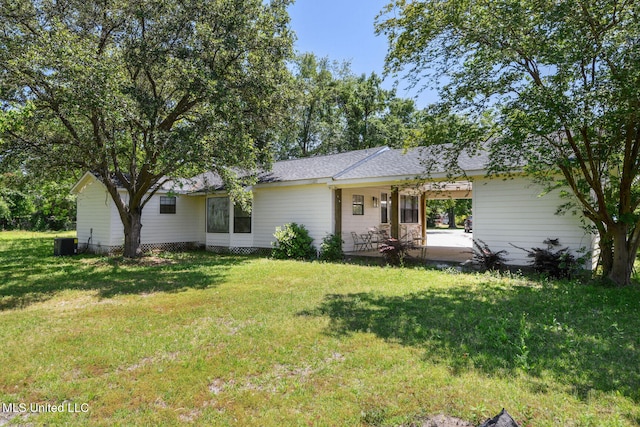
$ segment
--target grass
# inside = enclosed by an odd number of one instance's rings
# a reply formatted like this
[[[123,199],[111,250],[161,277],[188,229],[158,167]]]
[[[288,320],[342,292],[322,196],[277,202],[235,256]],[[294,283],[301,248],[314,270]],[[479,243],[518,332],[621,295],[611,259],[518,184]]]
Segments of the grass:
[[[205,253],[162,254],[137,262],[96,256],[52,257],[54,234],[0,233],[0,367],[0,403],[67,405],[62,412],[0,414],[14,423],[86,425],[219,425],[264,426],[299,425],[408,425],[435,414],[448,414],[478,424],[505,407],[521,426],[640,426],[640,288],[604,288],[565,282],[535,281],[520,277],[332,264],[281,261],[252,257],[221,256]]]

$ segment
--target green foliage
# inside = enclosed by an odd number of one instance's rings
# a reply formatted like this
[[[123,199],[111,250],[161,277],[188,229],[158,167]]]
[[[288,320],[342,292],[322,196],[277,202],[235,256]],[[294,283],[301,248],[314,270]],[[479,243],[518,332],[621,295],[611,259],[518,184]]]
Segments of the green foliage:
[[[48,395],[52,404],[88,402],[89,413],[43,412],[24,418],[20,413],[4,413],[9,425],[233,425],[251,426],[349,425],[425,425],[424,415],[449,414],[477,425],[505,405],[519,425],[634,426],[640,418],[640,351],[639,287],[620,289],[495,274],[451,274],[420,268],[398,271],[356,265],[278,261],[248,256],[223,256],[200,251],[161,253],[137,260],[86,255],[55,257],[52,252],[53,237],[72,237],[72,233],[1,232],[0,241],[0,335],[0,366],[9,367],[0,376],[0,399],[11,402],[39,402]],[[447,391],[442,397],[433,390]]]
[[[483,144],[489,154],[488,168],[493,174],[524,170],[548,191],[564,187],[568,203],[563,211],[577,211],[593,224],[600,236],[602,266],[605,274],[618,285],[629,285],[634,257],[640,245],[640,124],[637,116],[640,103],[640,52],[637,48],[640,32],[638,2],[600,1],[553,1],[523,2],[519,0],[506,0],[498,2],[425,1],[392,2],[378,18],[377,31],[389,36],[390,48],[387,58],[387,70],[393,73],[408,73],[416,84],[427,86],[437,82],[442,101],[436,110],[441,118],[464,115],[466,121],[475,124],[462,131],[464,138],[451,138],[443,149],[447,155],[442,157],[449,170],[459,170],[457,160],[461,152],[474,152]],[[473,140],[473,126],[486,130]]]
[[[0,190],[0,223],[3,229],[30,229],[30,220],[34,212],[34,207],[32,201],[27,194],[17,190],[4,188]]]
[[[12,211],[10,205],[6,199],[5,200],[4,196],[0,195],[0,221],[5,222],[10,220],[12,216]]]
[[[69,193],[70,188],[69,181],[59,182],[50,181],[42,183],[37,189],[34,195],[34,199],[35,213],[32,221],[35,230],[67,230],[71,229],[76,217],[76,200],[75,196]]]
[[[36,168],[50,172],[57,170],[92,171],[101,177],[123,219],[126,256],[136,256],[141,214],[150,193],[166,183],[167,177],[191,176],[213,169],[221,174],[232,194],[239,193],[235,168],[251,169],[270,162],[269,146],[274,138],[289,99],[287,59],[292,55],[292,35],[289,29],[288,0],[184,0],[86,2],[73,0],[62,4],[29,0],[17,0],[0,5],[0,71],[3,77],[0,86],[0,137],[2,141],[0,157],[19,157]],[[129,193],[125,203],[118,193],[119,184]]]
[[[272,243],[272,256],[277,259],[293,259],[308,260],[316,257],[316,249],[313,245],[313,238],[311,238],[305,226],[294,223],[288,223],[281,227],[277,227],[274,236],[277,240]]]
[[[549,238],[543,241],[548,246],[545,248],[533,248],[529,250],[520,248],[526,252],[528,257],[532,258],[531,265],[536,272],[547,275],[550,277],[559,279],[566,278],[572,278],[583,272],[584,258],[576,258],[570,251],[568,247],[558,249],[560,245],[559,239],[553,239]]]
[[[404,259],[406,255],[408,249],[406,245],[401,241],[397,239],[393,238],[389,238],[384,240],[379,249],[379,251],[382,255],[388,265],[395,266],[400,266],[404,265]]]
[[[516,350],[515,361],[519,367],[525,370],[528,370],[532,368],[529,364],[529,358],[530,350],[527,345],[527,343],[530,337],[530,327],[527,320],[527,313],[522,313],[520,320],[520,328],[519,326],[516,342],[512,343],[514,344]]]
[[[439,215],[446,214],[450,217],[452,211],[456,223],[462,223],[463,219],[472,213],[472,199],[436,199],[436,200],[427,200],[427,208],[431,219],[428,226],[434,226],[435,223],[433,218]],[[449,223],[451,227],[451,221]]]
[[[0,229],[49,230],[66,230],[72,227],[76,214],[76,208],[75,197],[69,194],[72,180],[59,177],[44,177],[33,173],[18,172],[14,173],[7,173],[0,175]]]
[[[324,151],[323,147],[336,145],[336,141],[341,137],[340,116],[335,104],[338,76],[342,71],[341,67],[327,58],[317,58],[313,53],[305,53],[295,58],[294,65],[294,73],[292,85],[293,98],[288,110],[286,125],[279,136],[276,148],[278,157],[283,159],[309,156],[319,151]]]
[[[340,235],[336,234],[331,234],[324,237],[322,242],[320,245],[320,259],[326,261],[342,261],[344,254],[342,247],[343,241]]]
[[[385,110],[388,102],[396,95],[392,92],[381,88],[382,79],[374,73],[369,76],[364,75],[358,76],[350,76],[342,80],[338,95],[338,103],[346,123],[345,130],[344,146],[341,151],[354,150],[378,146],[386,144],[383,133],[382,114]]]
[[[280,158],[303,157],[320,153],[325,154],[388,145],[394,147],[401,147],[406,145],[417,127],[418,113],[412,100],[397,98],[394,90],[383,89],[382,78],[376,74],[355,76],[351,71],[348,63],[338,64],[326,58],[318,58],[310,52],[297,57],[294,66],[294,77],[291,90],[296,94],[289,107],[287,125],[280,135],[276,153]]]
[[[508,255],[508,251],[502,250],[496,252],[492,251],[486,243],[479,239],[473,239],[473,260],[486,270],[497,270],[504,266],[507,260],[505,256]]]

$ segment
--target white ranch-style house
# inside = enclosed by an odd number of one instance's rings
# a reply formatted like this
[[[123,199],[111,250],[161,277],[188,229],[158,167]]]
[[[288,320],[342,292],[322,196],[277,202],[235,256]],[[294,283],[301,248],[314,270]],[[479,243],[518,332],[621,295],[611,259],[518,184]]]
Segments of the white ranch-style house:
[[[203,246],[212,251],[249,252],[271,248],[276,227],[292,222],[305,225],[317,247],[325,236],[336,232],[342,236],[346,253],[362,249],[361,241],[351,236],[367,236],[371,230],[385,230],[392,236],[429,247],[429,232],[426,228],[425,201],[432,198],[472,198],[474,238],[484,241],[493,251],[507,250],[510,265],[525,265],[529,262],[525,252],[513,248],[512,244],[523,248],[542,247],[546,238],[559,239],[560,243],[575,252],[585,249],[595,254],[596,239],[583,228],[582,218],[576,215],[555,215],[561,202],[557,194],[551,193],[540,198],[541,189],[523,176],[506,179],[485,177],[486,157],[463,157],[459,164],[471,181],[448,182],[446,171],[431,173],[428,181],[420,177],[424,172],[425,147],[405,150],[378,147],[369,149],[322,156],[275,162],[271,170],[260,173],[258,183],[249,188],[253,196],[251,213],[232,203],[224,190],[218,177],[211,173],[180,181],[183,185],[158,191],[143,210],[141,240],[143,250],[154,248],[177,249],[190,246]],[[114,203],[99,178],[88,171],[71,190],[77,195],[77,235],[80,250],[102,253],[111,253],[120,250],[124,241],[123,228]],[[126,200],[126,192],[122,189],[121,195]]]

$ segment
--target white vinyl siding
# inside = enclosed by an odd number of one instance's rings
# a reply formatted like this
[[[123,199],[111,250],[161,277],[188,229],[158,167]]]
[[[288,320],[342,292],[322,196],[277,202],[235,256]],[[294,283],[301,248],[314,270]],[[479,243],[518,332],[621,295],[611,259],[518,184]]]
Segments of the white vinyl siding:
[[[124,244],[124,238],[123,225],[117,208],[114,202],[112,200],[111,207],[111,217],[110,215],[111,223],[110,227],[111,231],[111,246],[119,246]],[[128,194],[123,190],[119,191],[120,196],[123,200],[128,201]],[[143,226],[144,228],[144,221]]]
[[[276,227],[292,222],[305,226],[314,240],[313,245],[318,247],[325,236],[333,232],[333,192],[325,184],[313,185],[289,186],[266,188],[262,187],[254,189],[253,213],[253,225],[254,247],[270,248],[274,239],[273,235]]]
[[[88,183],[77,196],[77,236],[80,247],[89,244],[94,248],[111,246],[111,223],[110,219],[113,202],[105,187],[97,180],[91,179]]]
[[[570,213],[563,215],[556,215],[557,208],[566,201],[560,199],[556,191],[540,197],[541,189],[524,178],[503,179],[481,179],[473,181],[473,239],[484,241],[492,251],[506,250],[509,265],[528,265],[531,260],[524,251],[514,248],[511,244],[528,249],[535,247],[545,248],[543,241],[548,238],[558,239],[562,247],[569,247],[575,252],[584,247],[591,249],[593,236],[585,232],[581,225],[581,217]]]
[[[202,245],[206,245],[206,196],[200,196],[196,197],[194,196],[189,196],[194,200],[195,208],[194,206],[195,211],[196,231],[196,235],[197,239],[196,242]]]
[[[176,213],[170,215],[164,214],[160,214],[160,195],[154,195],[143,209],[141,239],[141,243],[199,242],[201,238],[201,232],[198,228],[199,223],[198,218],[198,211],[203,198],[180,195],[176,197]]]
[[[204,243],[204,228],[202,221],[201,206],[204,202],[204,197],[198,197],[182,195],[176,196],[176,213],[169,215],[159,213],[160,199],[165,194],[155,194],[143,208],[142,217],[141,244],[183,243],[188,242]],[[114,203],[112,203],[111,227],[112,231],[112,245],[115,246],[124,244],[124,235],[122,223]],[[127,201],[126,193],[121,192],[121,197]]]

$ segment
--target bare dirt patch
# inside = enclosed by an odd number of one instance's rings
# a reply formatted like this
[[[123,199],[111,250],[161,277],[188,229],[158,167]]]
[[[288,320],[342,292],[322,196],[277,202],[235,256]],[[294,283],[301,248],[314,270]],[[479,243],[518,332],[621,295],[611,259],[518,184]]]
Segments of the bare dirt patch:
[[[468,422],[461,419],[441,414],[442,415],[437,415],[418,421],[420,422],[413,423],[406,427],[475,427],[474,425]]]
[[[176,260],[168,258],[164,258],[158,255],[151,254],[136,258],[113,257],[97,258],[88,258],[81,261],[84,264],[94,266],[112,266],[116,267],[123,266],[129,266],[152,267],[178,264]]]

